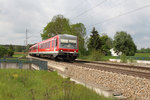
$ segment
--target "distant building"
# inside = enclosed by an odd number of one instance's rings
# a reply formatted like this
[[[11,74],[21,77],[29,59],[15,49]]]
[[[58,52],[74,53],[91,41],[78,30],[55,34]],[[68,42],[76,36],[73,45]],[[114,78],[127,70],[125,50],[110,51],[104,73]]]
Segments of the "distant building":
[[[115,53],[114,49],[112,49],[114,48],[110,49],[111,55],[114,56],[119,56],[123,53],[121,51],[119,54]]]

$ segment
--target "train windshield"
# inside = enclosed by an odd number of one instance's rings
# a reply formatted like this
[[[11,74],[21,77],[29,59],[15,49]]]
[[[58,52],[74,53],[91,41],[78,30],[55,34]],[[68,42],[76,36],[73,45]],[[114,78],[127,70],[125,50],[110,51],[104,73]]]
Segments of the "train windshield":
[[[62,48],[76,49],[77,49],[77,40],[75,39],[60,39],[60,43]]]

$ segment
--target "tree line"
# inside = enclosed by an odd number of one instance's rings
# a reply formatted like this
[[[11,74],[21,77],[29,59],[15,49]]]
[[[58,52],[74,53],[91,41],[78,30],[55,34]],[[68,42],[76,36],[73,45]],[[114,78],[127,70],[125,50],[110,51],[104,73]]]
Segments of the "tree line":
[[[94,27],[93,29],[89,38],[88,39],[86,32],[87,34],[86,29],[83,23],[70,24],[69,19],[66,18],[62,15],[56,15],[58,16],[54,16],[50,22],[45,26],[42,35],[41,33],[42,40],[44,40],[48,38],[52,37],[58,34],[68,34],[78,36],[79,44],[79,54],[82,55],[87,55],[94,51],[94,52],[97,51],[101,53],[106,56],[111,55],[110,49],[113,48],[114,48],[114,50],[118,55],[121,51],[121,53],[126,55],[129,56],[134,56],[134,53],[135,55],[137,49],[135,44],[131,36],[131,35],[126,32],[122,31],[118,32],[117,31],[114,37],[114,40],[110,38],[107,34],[102,34],[98,33],[98,32]]]
[[[44,40],[52,37],[59,34],[67,34],[74,35],[78,37],[79,45],[79,55],[82,56],[93,54],[94,55],[102,55],[107,56],[111,55],[110,49],[113,48],[114,50],[117,54],[121,53],[127,56],[134,56],[134,55],[136,52],[147,53],[145,52],[149,53],[150,51],[149,47],[148,49],[146,49],[142,48],[141,50],[137,50],[137,48],[130,34],[124,31],[115,32],[117,33],[114,35],[114,39],[111,38],[106,34],[99,33],[95,28],[94,26],[93,29],[92,28],[89,38],[87,35],[86,29],[83,23],[79,23],[71,24],[69,20],[62,15],[55,15],[50,22],[44,27],[43,32],[41,35],[42,40]],[[11,51],[16,52],[24,52],[26,51],[25,46],[9,45],[5,45],[4,47],[0,46],[0,56],[5,55],[13,55],[8,53]],[[30,46],[32,46],[31,44]],[[28,47],[29,49],[29,46]]]
[[[84,55],[86,54],[85,50],[86,51],[85,45],[86,33],[86,29],[84,25],[85,24],[80,23],[72,24],[70,24],[69,19],[66,18],[62,15],[56,15],[58,16],[54,16],[50,22],[44,27],[43,32],[41,35],[42,39],[43,40],[47,39],[59,34],[68,34],[77,36],[79,41],[79,51],[80,55]]]
[[[0,57],[7,56],[13,56],[14,52],[14,49],[12,45],[8,45],[10,46],[7,48],[3,46],[0,46]]]
[[[150,48],[142,48],[138,50],[137,49],[137,53],[150,53]]]

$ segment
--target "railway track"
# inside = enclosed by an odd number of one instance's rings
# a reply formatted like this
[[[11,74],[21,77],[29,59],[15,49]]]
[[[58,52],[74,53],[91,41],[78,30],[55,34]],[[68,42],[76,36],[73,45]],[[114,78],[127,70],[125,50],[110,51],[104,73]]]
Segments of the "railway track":
[[[93,66],[85,64],[74,63],[74,65],[80,66],[93,69],[105,71],[116,73],[121,74],[134,76],[143,78],[150,79],[150,73],[137,71],[122,69],[112,68],[111,66],[109,67],[103,67],[104,63],[103,65],[91,65]]]
[[[75,67],[79,67],[78,66],[87,68],[92,69],[105,71],[110,72],[116,73],[120,74],[129,75],[142,78],[150,79],[150,68],[146,67],[138,66],[125,65],[119,64],[114,64],[102,62],[98,62],[84,61],[78,60],[74,62],[70,63],[66,62],[58,61],[51,60],[46,58],[47,59],[43,58],[45,59],[41,58],[35,58],[38,59],[47,61],[51,61],[51,63],[54,62],[60,65],[62,64],[66,66],[69,66],[71,64],[72,66],[72,63]],[[146,71],[148,72],[145,72]]]
[[[105,65],[114,66],[119,68],[123,68],[121,67],[126,68],[130,68],[137,69],[150,71],[150,67],[139,66],[131,65],[117,64],[110,63],[102,62],[97,62],[87,61],[77,60],[74,62],[83,63],[89,63],[96,64]]]

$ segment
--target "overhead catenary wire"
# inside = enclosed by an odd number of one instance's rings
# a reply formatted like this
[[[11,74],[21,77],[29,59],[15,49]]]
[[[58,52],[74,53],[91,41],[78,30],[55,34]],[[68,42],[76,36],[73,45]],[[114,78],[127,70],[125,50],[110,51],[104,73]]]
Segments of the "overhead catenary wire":
[[[78,17],[79,17],[88,12],[99,6],[107,1],[108,0],[103,0],[103,1],[99,3],[95,6],[87,10],[86,10],[73,18],[71,19],[73,20],[77,18]]]
[[[145,6],[134,9],[124,13],[118,15],[107,19],[101,22],[99,22],[95,24],[91,25],[86,28],[88,28],[92,26],[98,25],[103,23],[114,19],[122,16],[127,15],[134,12],[141,10],[145,8],[150,7],[150,3],[149,5],[145,5]]]

